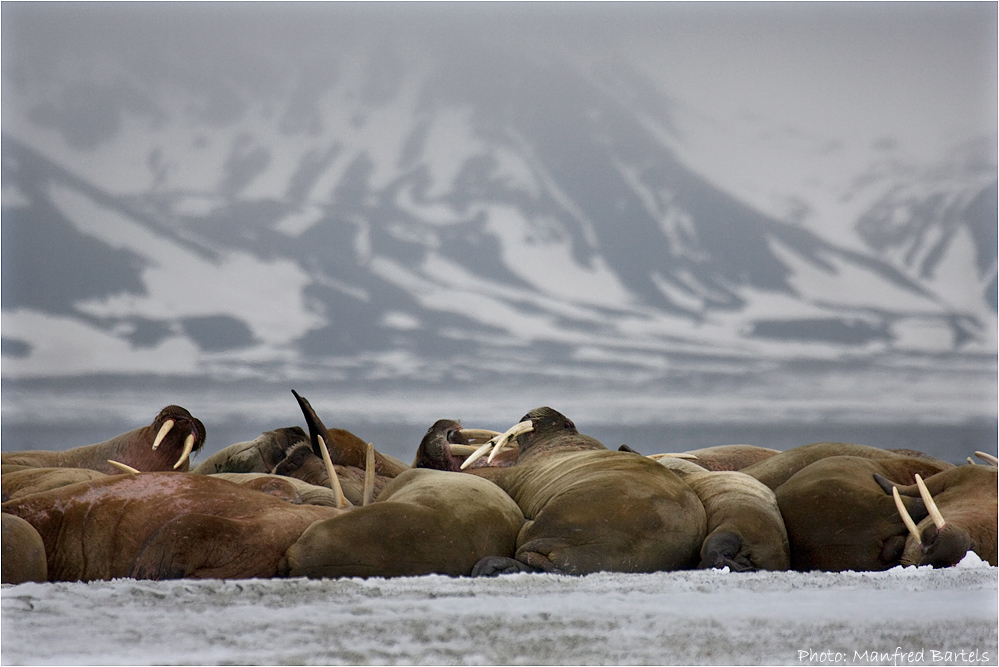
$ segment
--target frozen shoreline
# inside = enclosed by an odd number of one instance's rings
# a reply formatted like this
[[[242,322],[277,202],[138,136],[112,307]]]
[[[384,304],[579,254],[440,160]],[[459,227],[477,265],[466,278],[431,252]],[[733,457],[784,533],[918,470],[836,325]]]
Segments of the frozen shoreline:
[[[999,570],[971,556],[955,569],[900,568],[878,573],[730,573],[726,571],[692,571],[638,575],[603,573],[581,577],[523,573],[487,580],[433,576],[390,579],[116,581],[112,582],[4,585],[2,592],[2,664],[997,664]]]

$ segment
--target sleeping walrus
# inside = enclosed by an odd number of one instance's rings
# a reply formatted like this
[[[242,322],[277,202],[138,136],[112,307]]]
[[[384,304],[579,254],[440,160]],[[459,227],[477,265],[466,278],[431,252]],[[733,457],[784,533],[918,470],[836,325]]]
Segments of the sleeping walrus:
[[[473,468],[469,472],[495,482],[517,502],[527,520],[519,534],[515,558],[488,558],[477,564],[474,574],[488,575],[518,571],[544,571],[571,574],[583,574],[600,571],[645,572],[686,568],[697,564],[698,553],[706,533],[705,510],[696,495],[678,476],[650,459],[630,453],[607,450],[599,441],[579,433],[572,421],[548,406],[530,411],[520,422],[529,421],[532,429],[515,436],[519,454],[517,465],[504,468]]]
[[[109,458],[140,471],[165,471],[172,470],[187,471],[189,467],[189,456],[204,445],[206,434],[204,425],[184,408],[172,405],[163,409],[149,426],[138,428],[101,443],[59,451],[35,450],[16,452],[4,452],[0,457],[4,465],[13,464],[37,467],[85,468],[115,476],[121,471],[108,462]]]
[[[876,571],[890,568],[900,564],[908,530],[899,515],[889,489],[887,493],[876,481],[875,474],[905,488],[914,481],[914,475],[936,476],[940,469],[939,462],[897,455],[886,458],[876,459],[853,456],[836,456],[823,458],[803,468],[775,489],[775,494],[785,522],[791,550],[791,567],[796,570],[853,571]],[[927,511],[917,493],[916,498],[906,497],[907,509],[919,521],[927,516]]]
[[[1,509],[28,522],[41,535],[47,560],[47,573],[49,581],[89,581],[128,577],[146,579],[276,577],[279,563],[287,550],[313,522],[342,514],[344,510],[324,506],[295,504],[215,477],[182,473],[160,472],[117,475],[94,481],[82,482],[4,502]]]
[[[514,554],[518,533],[524,521],[523,514],[515,502],[501,489],[487,480],[457,472],[457,465],[450,452],[452,442],[466,447],[469,440],[460,434],[460,424],[452,420],[439,420],[428,431],[421,442],[416,459],[427,467],[406,470],[388,482],[375,502],[335,518],[313,524],[289,550],[280,572],[288,576],[330,577],[413,576],[435,573],[456,576],[468,576],[478,561],[488,556],[509,557]]]
[[[707,518],[707,535],[701,548],[699,568],[714,568],[729,567],[732,571],[763,570],[788,570],[790,562],[788,537],[780,510],[773,491],[754,478],[737,471],[707,471],[691,461],[675,458],[664,457],[658,459],[659,463],[674,471],[691,487],[703,504]]]

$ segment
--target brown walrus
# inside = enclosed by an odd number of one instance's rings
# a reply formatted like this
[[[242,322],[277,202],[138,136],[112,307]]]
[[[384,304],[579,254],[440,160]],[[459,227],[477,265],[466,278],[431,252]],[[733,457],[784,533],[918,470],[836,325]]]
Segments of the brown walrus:
[[[875,473],[900,485],[913,483],[915,474],[933,475],[940,470],[939,462],[901,456],[877,459],[854,456],[834,456],[821,459],[803,468],[776,489],[775,494],[785,522],[791,550],[791,567],[796,570],[853,571],[879,571],[899,565],[908,532],[897,511],[893,499],[876,482]],[[919,500],[907,498],[909,511],[921,521],[928,512]]]
[[[0,550],[2,554],[0,561],[0,583],[13,584],[28,582],[47,582],[47,565],[45,548],[41,537],[32,525],[19,517],[6,513],[2,513],[2,535],[0,535]]]
[[[900,561],[902,565],[931,565],[935,567],[948,567],[961,561],[969,551],[974,551],[980,558],[993,566],[997,566],[997,525],[999,521],[999,503],[997,499],[997,470],[996,466],[962,465],[935,474],[925,480],[917,479],[916,484],[897,487],[899,511],[909,513],[901,498],[918,497],[926,508],[926,517],[921,520],[914,516]],[[887,494],[893,483],[882,477],[876,480]]]
[[[415,460],[426,467],[407,470],[389,481],[375,502],[338,517],[312,525],[288,551],[281,573],[290,576],[331,577],[354,576],[413,576],[433,573],[460,576],[469,575],[477,562],[488,556],[510,557],[514,553],[518,533],[525,519],[517,504],[501,489],[487,480],[458,472],[458,458],[451,454],[452,445],[467,446],[468,440],[461,432],[461,425],[453,420],[439,420],[428,431],[421,442]]]
[[[150,471],[189,470],[189,456],[203,446],[206,436],[204,425],[184,408],[172,405],[161,410],[150,426],[138,428],[101,443],[59,451],[33,450],[17,452],[5,452],[0,455],[3,465],[12,464],[39,467],[85,468],[115,476],[121,471],[107,461],[111,459],[143,472]]]
[[[128,577],[144,579],[274,577],[278,572],[278,565],[287,550],[313,522],[337,516],[345,510],[315,505],[297,505],[219,478],[185,473],[158,472],[116,475],[92,482],[81,482],[5,502],[1,509],[30,523],[43,539],[47,562],[47,574],[49,581],[86,581]]]
[[[476,468],[468,471],[497,483],[517,502],[527,520],[518,537],[515,558],[487,558],[477,564],[473,574],[488,575],[518,571],[544,571],[571,574],[583,574],[600,571],[645,572],[686,568],[695,565],[707,529],[704,509],[694,492],[673,473],[652,460],[630,453],[607,450],[599,441],[579,433],[572,421],[547,406],[530,411],[521,421],[530,421],[532,430],[515,436],[520,454],[516,465],[504,468]]]
[[[689,460],[693,463],[709,471],[739,471],[749,466],[779,454],[779,450],[743,444],[734,444],[730,445],[722,445],[687,451],[677,454],[655,454],[648,456],[656,461],[664,457],[676,456]]]
[[[857,444],[825,442],[811,444],[787,450],[742,469],[741,472],[754,477],[773,490],[775,490],[793,475],[807,466],[821,459],[833,456],[851,456],[870,459],[913,458],[889,450]],[[951,468],[953,464],[924,455],[919,458],[929,462],[940,470]]]
[[[43,468],[25,467],[21,469],[4,473],[0,478],[0,485],[2,485],[2,498],[4,502],[11,499],[46,491],[82,481],[90,481],[106,477],[107,474],[84,468]]]
[[[675,472],[691,487],[703,504],[707,518],[707,535],[701,547],[699,568],[714,568],[729,567],[732,571],[765,570],[787,570],[790,564],[789,543],[783,519],[773,491],[754,478],[737,471],[708,471],[688,460],[664,457],[657,461]]]

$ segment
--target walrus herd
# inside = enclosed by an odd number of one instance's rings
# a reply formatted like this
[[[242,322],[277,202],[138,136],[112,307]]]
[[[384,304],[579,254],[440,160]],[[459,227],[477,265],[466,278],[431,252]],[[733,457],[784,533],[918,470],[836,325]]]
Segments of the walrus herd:
[[[891,450],[846,443],[818,443],[783,451],[747,445],[726,445],[684,452],[641,454],[626,446],[614,451],[579,431],[570,419],[548,406],[531,410],[505,433],[464,427],[455,419],[438,419],[420,442],[411,465],[382,453],[349,431],[327,428],[306,399],[293,391],[308,427],[282,427],[225,448],[192,469],[189,458],[205,445],[205,426],[182,407],[168,406],[148,425],[98,444],[66,450],[2,453],[2,582],[103,580],[115,578],[393,577],[436,573],[453,576],[495,576],[514,572],[589,573],[601,571],[636,572],[727,567],[731,570],[883,570],[899,565],[953,566],[971,550],[994,567],[997,563],[997,458],[976,451],[983,464],[954,465],[914,450]]]

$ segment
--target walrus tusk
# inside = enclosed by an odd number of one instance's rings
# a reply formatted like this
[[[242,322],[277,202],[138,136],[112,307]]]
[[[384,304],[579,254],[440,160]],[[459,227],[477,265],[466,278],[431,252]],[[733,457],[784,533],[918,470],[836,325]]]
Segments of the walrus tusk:
[[[480,458],[488,452],[490,451],[494,443],[490,441],[484,444],[471,453],[461,465],[459,468],[463,470],[469,466],[476,460]]]
[[[462,434],[474,445],[479,445],[494,438],[502,433],[486,429],[462,429]]]
[[[186,461],[187,461],[193,449],[195,439],[195,435],[192,433],[185,438],[184,444],[184,448],[177,462],[174,464],[173,469],[177,469]]]
[[[152,445],[152,449],[156,450],[166,436],[175,424],[175,420],[169,418],[162,426],[160,430],[157,434]]]
[[[970,456],[965,459],[967,460],[969,464],[973,465],[977,465],[977,464]]]
[[[328,450],[324,439],[321,435],[317,435],[317,439],[325,466],[329,477],[330,485],[336,496],[338,508],[345,508],[345,498]]]
[[[533,430],[533,423],[528,419],[513,426],[502,434],[494,438],[495,444],[486,461],[492,462],[497,455],[504,449],[511,439],[521,434],[529,432]]]
[[[677,458],[682,459],[695,460],[699,458],[695,455],[687,453],[662,453],[660,454],[656,454],[648,455],[648,458],[652,459],[657,461],[662,458]]]
[[[449,445],[450,450],[453,455],[464,456],[472,455],[482,447],[472,445],[450,444]]]
[[[893,486],[892,489],[894,501],[901,517],[904,523],[917,542],[921,544],[921,535],[916,525],[903,504],[897,489],[898,488]]]
[[[140,474],[142,472],[128,465],[114,460],[108,459],[107,462],[114,467],[119,469],[125,472],[135,474]]]
[[[366,505],[370,503],[374,491],[375,473],[375,465],[374,448],[372,443],[368,443],[366,453],[366,458],[362,505]]]
[[[975,455],[984,461],[994,466],[999,466],[999,458],[996,457],[981,451],[976,451]]]
[[[928,512],[936,527],[939,531],[944,527],[945,521],[936,504],[918,473],[915,476],[916,483]]]

